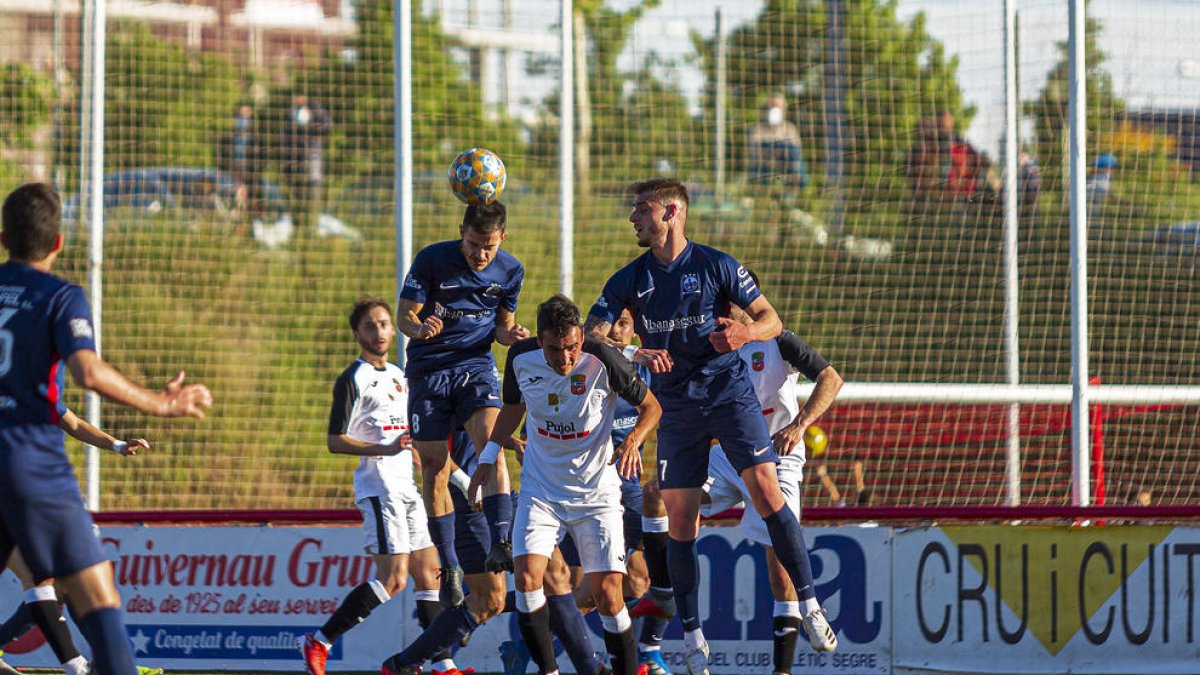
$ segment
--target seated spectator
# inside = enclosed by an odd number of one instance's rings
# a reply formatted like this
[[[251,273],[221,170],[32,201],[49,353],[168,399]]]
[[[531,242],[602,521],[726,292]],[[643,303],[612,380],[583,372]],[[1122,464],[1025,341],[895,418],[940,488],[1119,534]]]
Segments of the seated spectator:
[[[774,95],[769,98],[761,120],[752,127],[749,133],[748,146],[749,171],[751,181],[762,184],[780,182],[792,186],[802,188],[809,184],[809,176],[802,156],[800,135],[795,125],[786,120],[786,103],[782,96]]]

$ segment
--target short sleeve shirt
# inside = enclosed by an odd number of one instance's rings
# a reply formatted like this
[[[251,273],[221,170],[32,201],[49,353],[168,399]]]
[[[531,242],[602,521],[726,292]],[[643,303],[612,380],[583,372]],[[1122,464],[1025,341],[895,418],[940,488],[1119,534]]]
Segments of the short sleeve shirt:
[[[328,429],[329,435],[344,435],[362,442],[374,444],[385,444],[408,432],[407,382],[400,368],[390,362],[383,368],[378,368],[358,358],[335,382]],[[355,500],[392,494],[416,495],[413,473],[413,456],[409,449],[393,455],[379,456],[361,456],[354,477]]]
[[[576,367],[565,376],[548,365],[534,337],[518,342],[509,349],[503,384],[503,399],[506,404],[525,403],[528,436],[521,478],[521,492],[556,504],[587,505],[618,502],[620,495],[621,478],[611,463],[613,449],[611,434],[614,410],[618,396],[635,405],[641,405],[648,389],[630,363],[619,351],[596,340],[586,339]]]
[[[57,425],[61,414],[61,396],[65,378],[65,359],[80,349],[96,350],[91,312],[81,288],[28,266],[9,262],[0,266],[0,426],[34,423]]]
[[[443,331],[436,337],[425,340],[410,340],[407,349],[406,375],[413,377],[452,368],[495,365],[490,350],[494,340],[496,314],[500,309],[515,313],[524,276],[524,269],[520,261],[501,248],[491,263],[481,271],[472,270],[460,249],[460,240],[435,243],[418,252],[401,289],[400,297],[423,305],[418,317],[422,320],[434,314],[444,321]]]
[[[610,277],[590,314],[611,323],[628,307],[634,317],[636,331],[644,348],[668,350],[674,362],[674,368],[668,373],[656,374],[651,384],[659,399],[682,399],[720,404],[733,396],[744,394],[743,388],[729,389],[726,384],[741,377],[743,367],[737,353],[718,353],[709,341],[709,336],[717,326],[716,318],[729,316],[731,303],[745,308],[762,295],[749,273],[732,257],[718,250],[689,241],[681,255],[668,264],[661,263],[648,251]]]

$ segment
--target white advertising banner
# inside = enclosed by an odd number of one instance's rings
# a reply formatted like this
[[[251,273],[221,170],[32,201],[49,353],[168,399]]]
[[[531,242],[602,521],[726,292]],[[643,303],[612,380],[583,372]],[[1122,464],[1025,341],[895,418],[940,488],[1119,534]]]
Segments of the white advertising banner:
[[[934,529],[896,530],[893,539],[894,660],[897,667],[980,673],[1197,673],[1200,662],[1200,641],[1196,596],[1196,564],[1200,555],[1200,528],[1164,526],[1023,527],[997,526],[947,526]]]
[[[182,670],[302,670],[296,640],[321,625],[353,587],[370,579],[374,570],[369,557],[362,554],[362,532],[356,527],[105,527],[101,536],[114,561],[136,659],[142,664]],[[885,528],[830,527],[806,529],[817,590],[841,643],[837,654],[814,654],[801,637],[794,673],[891,673],[889,530]],[[713,674],[768,675],[772,670],[772,602],[763,548],[744,540],[736,528],[704,527],[697,545],[702,569],[701,612],[705,632],[711,643]],[[410,588],[378,609],[365,622],[346,633],[330,654],[329,670],[376,671],[381,662],[419,634]],[[482,672],[504,672],[497,648],[502,641],[520,638],[514,615],[504,615],[483,625],[454,657],[461,667],[471,666]],[[54,666],[54,658],[38,632],[6,648],[5,659],[16,666]],[[664,653],[674,670],[683,672],[681,632],[677,621],[667,631]],[[9,572],[0,581],[0,608],[15,608],[21,599],[20,587]],[[604,650],[598,616],[588,617],[597,651]],[[569,661],[562,655],[559,665],[569,671]],[[86,644],[76,635],[79,646],[86,652]]]

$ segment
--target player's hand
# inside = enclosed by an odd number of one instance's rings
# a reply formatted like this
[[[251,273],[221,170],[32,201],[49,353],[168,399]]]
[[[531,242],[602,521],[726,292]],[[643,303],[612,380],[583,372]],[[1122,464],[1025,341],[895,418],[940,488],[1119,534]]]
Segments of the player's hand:
[[[669,372],[673,367],[673,362],[667,350],[663,349],[647,349],[643,348],[637,350],[632,357],[633,362],[643,366],[650,370],[650,372],[656,374]]]
[[[503,445],[504,448],[513,450],[519,463],[523,464],[524,454],[525,454],[526,440],[511,435],[508,440]]]
[[[496,472],[496,467],[492,464],[478,464],[472,475],[467,494],[467,500],[475,510],[481,510],[482,506],[482,494],[484,486],[493,480]]]
[[[518,341],[528,338],[531,334],[527,328],[519,324],[515,324],[508,328],[505,335],[507,341],[502,344],[509,345],[514,344]]]
[[[636,445],[632,445],[627,443],[622,443],[620,447],[616,448],[609,464],[615,464],[619,474],[623,478],[628,479],[640,476],[642,469],[642,460],[640,448]]]
[[[162,393],[166,400],[166,405],[162,416],[169,417],[191,416],[200,419],[205,417],[204,410],[212,406],[213,402],[212,394],[204,384],[193,384],[184,386],[185,372],[181,370],[164,388]]]
[[[718,353],[731,352],[752,341],[753,336],[749,326],[727,317],[716,317],[717,328],[709,336],[710,341]]]
[[[411,435],[407,434],[403,434],[395,439],[388,445],[389,451],[388,455],[395,455],[407,450],[414,450]]]
[[[124,456],[131,456],[136,455],[139,449],[147,450],[150,448],[150,444],[146,439],[138,438],[129,438],[125,440],[128,446],[120,453]]]
[[[417,339],[430,339],[440,334],[444,328],[444,324],[441,318],[435,315],[429,315],[422,323],[418,330]]]
[[[777,452],[781,456],[791,455],[794,450],[802,441],[805,427],[795,423],[786,426],[771,437]]]

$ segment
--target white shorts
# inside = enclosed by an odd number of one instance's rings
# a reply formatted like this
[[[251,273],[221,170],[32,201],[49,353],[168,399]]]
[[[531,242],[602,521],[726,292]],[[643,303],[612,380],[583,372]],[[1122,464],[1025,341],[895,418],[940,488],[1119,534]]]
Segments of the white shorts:
[[[407,554],[434,546],[428,531],[426,512],[420,494],[408,495],[387,495],[363,498],[356,502],[363,517],[363,528],[365,536],[364,548],[367,553],[373,555],[386,555]]]
[[[708,472],[711,480],[708,490],[712,503],[702,507],[702,513],[707,516],[744,504],[744,511],[740,525],[745,538],[765,546],[772,544],[765,523],[754,508],[748,490],[719,445],[714,445],[710,451]],[[778,482],[788,508],[800,519],[804,458],[799,453],[781,457],[777,469]]]
[[[582,568],[585,573],[600,572],[626,572],[623,512],[618,493],[610,504],[575,506],[553,504],[525,494],[520,495],[513,526],[513,557],[532,554],[550,557],[554,549],[566,534],[570,534],[576,543]]]

